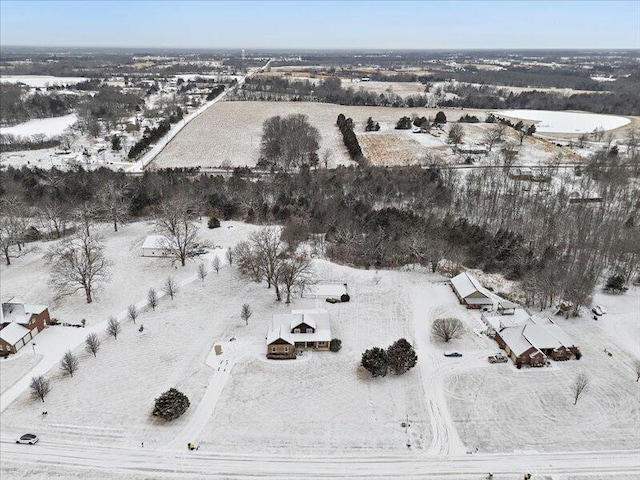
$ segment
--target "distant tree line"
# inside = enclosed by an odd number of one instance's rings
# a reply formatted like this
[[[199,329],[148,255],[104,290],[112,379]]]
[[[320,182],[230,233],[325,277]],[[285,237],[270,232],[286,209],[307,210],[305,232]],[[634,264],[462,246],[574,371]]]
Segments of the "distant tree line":
[[[44,118],[62,116],[70,113],[77,103],[77,96],[54,93],[41,94],[37,92],[31,95],[27,95],[27,88],[20,85],[5,83],[0,83],[0,121],[0,125],[8,126],[20,123],[36,118]]]

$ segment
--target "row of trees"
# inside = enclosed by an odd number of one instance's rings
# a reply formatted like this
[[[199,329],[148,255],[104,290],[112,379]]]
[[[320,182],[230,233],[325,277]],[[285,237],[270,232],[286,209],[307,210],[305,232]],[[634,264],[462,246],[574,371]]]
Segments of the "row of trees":
[[[354,130],[353,120],[351,118],[347,118],[342,113],[338,115],[336,124],[342,133],[344,143],[351,158],[357,162],[362,163],[364,158],[360,145]]]

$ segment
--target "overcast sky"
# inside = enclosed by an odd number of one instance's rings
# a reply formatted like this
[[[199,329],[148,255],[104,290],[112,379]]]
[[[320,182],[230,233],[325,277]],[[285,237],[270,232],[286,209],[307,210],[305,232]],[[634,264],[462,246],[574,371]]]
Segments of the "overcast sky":
[[[0,45],[64,46],[220,48],[368,49],[559,48],[640,48],[640,1],[538,1],[394,2],[390,1],[344,2],[320,1],[251,2],[99,1],[24,1],[0,0]]]

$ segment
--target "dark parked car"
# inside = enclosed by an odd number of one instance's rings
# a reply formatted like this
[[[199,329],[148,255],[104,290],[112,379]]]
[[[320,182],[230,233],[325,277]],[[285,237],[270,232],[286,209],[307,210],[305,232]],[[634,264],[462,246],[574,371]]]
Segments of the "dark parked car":
[[[462,357],[462,354],[458,352],[445,352],[444,355],[446,357]]]

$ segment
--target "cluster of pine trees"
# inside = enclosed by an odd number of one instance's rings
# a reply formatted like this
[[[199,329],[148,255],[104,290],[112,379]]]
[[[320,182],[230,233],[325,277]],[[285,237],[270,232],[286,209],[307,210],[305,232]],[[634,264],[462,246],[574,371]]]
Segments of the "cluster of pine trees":
[[[364,160],[363,153],[356,135],[353,129],[354,127],[352,118],[347,118],[342,113],[338,115],[336,123],[342,134],[344,143],[351,158],[360,163]]]

